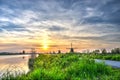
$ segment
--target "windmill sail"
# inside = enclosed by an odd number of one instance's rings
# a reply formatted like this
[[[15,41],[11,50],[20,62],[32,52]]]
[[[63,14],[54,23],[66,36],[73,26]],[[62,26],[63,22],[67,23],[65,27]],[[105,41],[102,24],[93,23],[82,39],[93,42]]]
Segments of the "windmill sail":
[[[74,53],[74,49],[77,49],[72,47],[73,46],[71,42],[71,47],[66,49],[70,49],[70,53]]]

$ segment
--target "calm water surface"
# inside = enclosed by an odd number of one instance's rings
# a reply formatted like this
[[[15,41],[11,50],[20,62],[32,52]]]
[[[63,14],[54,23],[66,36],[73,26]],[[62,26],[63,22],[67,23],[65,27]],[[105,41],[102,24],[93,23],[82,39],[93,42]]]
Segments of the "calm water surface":
[[[0,58],[0,77],[4,74],[6,74],[6,72],[13,72],[26,73],[29,71],[28,60],[29,62],[30,55],[1,55]]]

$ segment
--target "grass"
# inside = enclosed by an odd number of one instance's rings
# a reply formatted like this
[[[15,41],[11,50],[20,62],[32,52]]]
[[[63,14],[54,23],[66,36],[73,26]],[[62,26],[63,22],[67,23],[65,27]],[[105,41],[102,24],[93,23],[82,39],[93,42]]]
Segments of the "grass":
[[[120,70],[118,69],[113,69],[112,67],[108,66],[107,66],[103,63],[97,63],[92,59],[90,59],[87,57],[82,55],[82,57],[81,59],[81,55],[75,54],[50,54],[44,55],[46,54],[40,54],[38,58],[35,59],[33,64],[32,69],[28,74],[25,74],[17,76],[8,75],[8,76],[3,78],[2,80],[119,80],[120,78]]]

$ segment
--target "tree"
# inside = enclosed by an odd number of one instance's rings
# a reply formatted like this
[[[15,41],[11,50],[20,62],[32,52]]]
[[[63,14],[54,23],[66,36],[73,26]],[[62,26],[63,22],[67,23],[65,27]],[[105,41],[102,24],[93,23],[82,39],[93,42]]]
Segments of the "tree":
[[[120,52],[120,48],[115,48],[115,52],[119,54]]]
[[[104,48],[102,51],[102,54],[106,54],[107,52],[106,48],[105,50]]]
[[[61,50],[58,50],[58,53],[61,53]]]
[[[113,48],[111,51],[112,54],[115,54],[115,50]]]
[[[24,49],[22,53],[25,54],[25,53]]]
[[[93,53],[100,53],[100,50],[94,50]]]
[[[111,50],[111,53],[116,54],[120,54],[120,48],[115,48]]]

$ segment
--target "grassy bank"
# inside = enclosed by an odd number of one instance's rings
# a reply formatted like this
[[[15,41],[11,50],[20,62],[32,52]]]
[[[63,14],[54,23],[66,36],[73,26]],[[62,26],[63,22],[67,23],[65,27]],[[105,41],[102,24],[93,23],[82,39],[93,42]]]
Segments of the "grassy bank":
[[[107,66],[103,63],[94,63],[96,62],[92,59],[89,59],[85,57],[83,57],[83,55],[81,60],[81,55],[75,54],[49,54],[45,55],[41,54],[38,58],[36,58],[32,67],[33,67],[31,71],[30,73],[29,71],[29,73],[25,75],[25,74],[18,76],[14,77],[10,75],[9,77],[9,75],[6,77],[2,79],[4,80],[8,79],[11,80],[119,80],[120,78],[120,70],[118,69],[113,69],[109,66]]]

